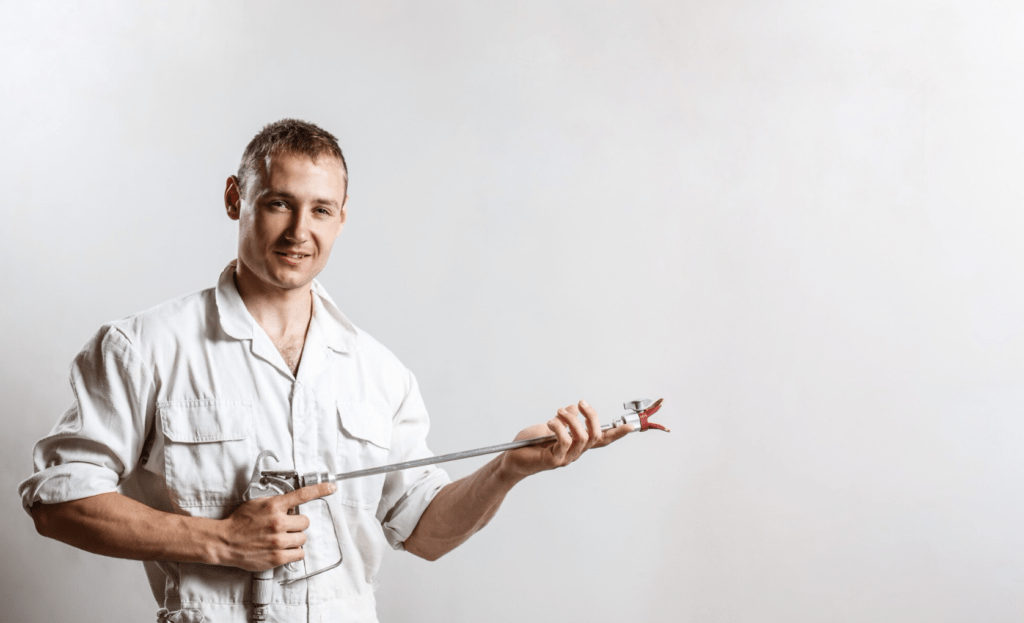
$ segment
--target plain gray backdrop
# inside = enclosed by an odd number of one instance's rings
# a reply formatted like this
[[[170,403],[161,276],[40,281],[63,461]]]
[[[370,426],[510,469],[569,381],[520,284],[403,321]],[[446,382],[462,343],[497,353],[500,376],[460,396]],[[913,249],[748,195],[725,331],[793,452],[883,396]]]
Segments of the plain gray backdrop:
[[[2,294],[0,618],[4,623],[151,621],[155,607],[139,563],[98,557],[37,536],[15,490],[31,470],[30,449],[71,403],[67,364],[100,324],[211,285],[235,251],[236,225],[225,216],[221,193],[247,142],[263,124],[286,116],[313,120],[339,136],[350,165],[350,216],[322,281],[351,320],[387,345],[417,374],[433,420],[430,447],[439,453],[498,443],[584,396],[610,420],[627,398],[665,397],[662,419],[674,432],[634,435],[563,470],[536,476],[512,492],[493,524],[438,563],[389,554],[378,580],[382,621],[1006,622],[1024,619],[1024,243],[1024,42],[1024,4],[1007,1],[526,1],[514,2],[4,2],[0,11]],[[466,475],[483,460],[452,465],[453,476]]]

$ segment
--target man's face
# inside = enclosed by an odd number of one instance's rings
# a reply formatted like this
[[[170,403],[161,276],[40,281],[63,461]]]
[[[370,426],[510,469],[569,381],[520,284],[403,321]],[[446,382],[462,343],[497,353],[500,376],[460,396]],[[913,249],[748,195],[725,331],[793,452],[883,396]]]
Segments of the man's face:
[[[243,270],[248,281],[264,290],[287,290],[306,287],[326,266],[334,241],[341,231],[346,215],[346,181],[339,160],[324,155],[315,162],[307,156],[284,153],[272,157],[268,165],[252,177],[244,196],[239,193],[236,177],[229,178],[225,195],[229,217],[239,220],[239,236],[238,257],[240,278]]]

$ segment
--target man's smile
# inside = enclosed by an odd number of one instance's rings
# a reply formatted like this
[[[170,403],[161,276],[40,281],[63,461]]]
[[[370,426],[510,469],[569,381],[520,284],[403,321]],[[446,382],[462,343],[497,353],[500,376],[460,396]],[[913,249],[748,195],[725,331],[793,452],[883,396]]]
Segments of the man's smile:
[[[274,251],[275,254],[283,258],[288,264],[297,264],[311,255],[309,254],[281,251]]]

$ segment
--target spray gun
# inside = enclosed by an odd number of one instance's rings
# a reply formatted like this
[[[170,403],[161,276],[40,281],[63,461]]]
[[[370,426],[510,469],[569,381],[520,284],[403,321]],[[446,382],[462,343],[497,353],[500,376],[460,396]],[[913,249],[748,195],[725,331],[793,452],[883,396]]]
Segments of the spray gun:
[[[526,439],[485,447],[333,475],[327,472],[313,472],[299,475],[295,470],[263,470],[264,459],[271,458],[276,462],[279,458],[271,451],[263,451],[258,456],[245,497],[248,500],[288,493],[302,487],[329,482],[334,482],[447,462],[552,442],[557,437],[553,434]],[[640,399],[624,403],[623,408],[630,412],[617,417],[609,424],[602,426],[603,431],[626,425],[632,426],[632,432],[642,432],[653,429],[669,432],[664,426],[648,421],[660,408],[663,400]],[[271,600],[273,583],[273,569],[253,573],[251,590],[252,618],[253,623],[266,621],[268,616],[267,608]],[[332,524],[338,551],[337,561],[330,565],[298,577],[281,580],[279,584],[288,585],[323,573],[339,566],[343,561],[340,535],[326,500],[319,498],[311,501],[324,503]],[[290,509],[289,514],[298,514],[298,507]]]

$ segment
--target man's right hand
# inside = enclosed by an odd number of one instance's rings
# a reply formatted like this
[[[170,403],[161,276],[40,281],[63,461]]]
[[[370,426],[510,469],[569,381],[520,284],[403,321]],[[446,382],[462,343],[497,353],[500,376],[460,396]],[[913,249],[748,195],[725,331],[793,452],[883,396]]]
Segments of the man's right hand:
[[[222,543],[227,549],[220,564],[237,567],[249,571],[261,571],[304,559],[302,545],[307,541],[303,532],[310,524],[308,518],[300,514],[288,514],[289,510],[302,504],[333,493],[337,486],[328,482],[301,488],[282,495],[259,498],[245,502],[222,522]]]

